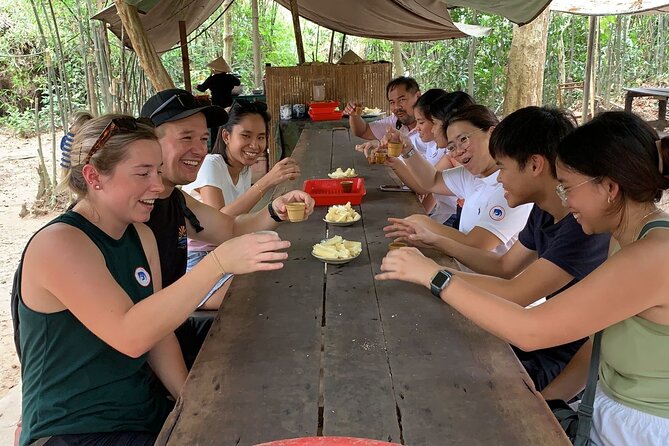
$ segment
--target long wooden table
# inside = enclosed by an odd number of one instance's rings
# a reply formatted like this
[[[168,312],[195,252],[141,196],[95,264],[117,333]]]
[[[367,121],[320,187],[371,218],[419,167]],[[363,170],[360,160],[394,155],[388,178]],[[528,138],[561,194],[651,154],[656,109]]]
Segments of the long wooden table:
[[[237,277],[218,314],[208,338],[189,375],[186,385],[156,444],[161,445],[249,445],[286,438],[317,436],[342,436],[361,437],[412,445],[566,445],[570,444],[507,344],[483,332],[421,287],[403,282],[377,282],[373,278],[388,247],[382,229],[388,218],[422,211],[412,193],[378,191],[378,185],[393,181],[386,166],[368,166],[365,157],[353,150],[354,143],[347,130],[305,130],[293,155],[302,166],[303,177],[284,189],[299,187],[305,178],[323,178],[337,167],[354,167],[366,180],[367,193],[359,210],[363,220],[352,227],[329,228],[322,220],[327,208],[320,206],[307,222],[280,225],[278,233],[291,242],[290,259],[282,270]],[[311,246],[322,238],[336,234],[363,242],[362,254],[349,264],[326,267],[310,255]]]

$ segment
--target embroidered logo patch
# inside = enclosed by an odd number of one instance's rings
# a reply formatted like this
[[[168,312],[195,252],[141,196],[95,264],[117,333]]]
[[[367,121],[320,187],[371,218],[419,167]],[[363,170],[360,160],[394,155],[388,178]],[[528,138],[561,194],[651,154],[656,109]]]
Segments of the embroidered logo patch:
[[[498,221],[502,220],[505,216],[505,211],[503,207],[499,206],[494,206],[494,207],[490,209],[489,214],[490,218],[496,221]]]
[[[146,287],[151,283],[151,278],[148,272],[142,267],[138,267],[135,271],[135,277],[137,281],[141,286]]]

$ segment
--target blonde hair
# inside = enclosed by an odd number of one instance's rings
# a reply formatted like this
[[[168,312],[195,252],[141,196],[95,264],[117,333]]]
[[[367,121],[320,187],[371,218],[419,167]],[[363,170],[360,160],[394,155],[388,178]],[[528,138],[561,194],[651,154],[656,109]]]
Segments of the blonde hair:
[[[69,189],[80,199],[87,195],[87,184],[82,172],[89,151],[112,120],[118,118],[135,119],[131,116],[116,114],[109,114],[92,119],[84,120],[82,125],[75,135],[71,152],[71,167],[59,185],[59,190]],[[123,131],[113,134],[105,144],[93,154],[89,162],[100,174],[108,174],[112,173],[117,164],[126,158],[128,145],[135,141],[142,140],[158,140],[153,127],[136,121],[136,129],[131,131]]]

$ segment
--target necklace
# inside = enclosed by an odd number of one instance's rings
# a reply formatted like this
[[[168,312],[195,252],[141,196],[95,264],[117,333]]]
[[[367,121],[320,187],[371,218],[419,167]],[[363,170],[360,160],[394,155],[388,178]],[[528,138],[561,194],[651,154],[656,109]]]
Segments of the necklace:
[[[661,212],[662,210],[656,207],[653,211],[649,212],[642,217],[639,222],[634,234],[637,236],[633,238],[632,241],[633,243],[639,237],[641,229],[642,229],[644,220],[650,216],[657,213]]]

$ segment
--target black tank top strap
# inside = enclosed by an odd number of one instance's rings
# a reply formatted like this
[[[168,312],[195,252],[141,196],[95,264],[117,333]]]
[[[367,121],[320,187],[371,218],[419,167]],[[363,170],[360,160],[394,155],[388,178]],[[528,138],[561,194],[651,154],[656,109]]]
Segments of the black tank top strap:
[[[201,225],[196,215],[187,207],[185,198],[182,193],[177,193],[179,203],[182,208],[184,215],[193,227],[197,233],[198,233],[205,229]]]

